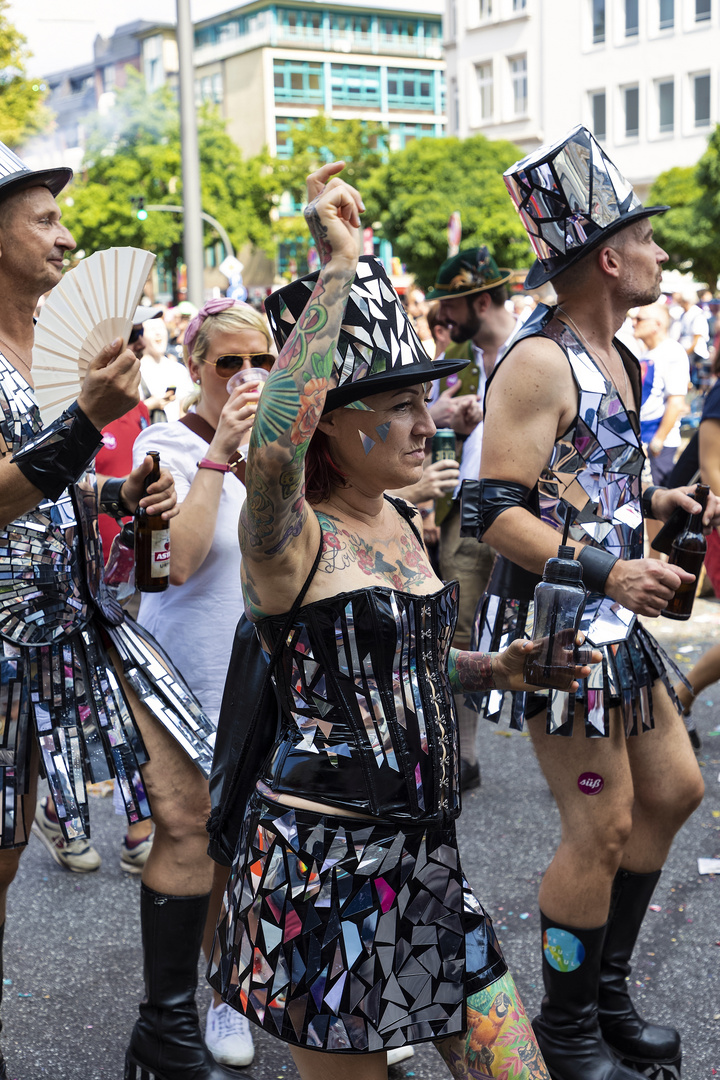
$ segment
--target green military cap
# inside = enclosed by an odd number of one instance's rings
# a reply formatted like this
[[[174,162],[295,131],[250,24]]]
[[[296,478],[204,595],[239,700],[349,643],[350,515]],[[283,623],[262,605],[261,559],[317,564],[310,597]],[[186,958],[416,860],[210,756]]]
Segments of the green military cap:
[[[486,246],[465,249],[444,262],[439,269],[435,286],[426,293],[426,300],[437,300],[464,296],[488,290],[504,284],[511,278],[512,270],[499,268]]]

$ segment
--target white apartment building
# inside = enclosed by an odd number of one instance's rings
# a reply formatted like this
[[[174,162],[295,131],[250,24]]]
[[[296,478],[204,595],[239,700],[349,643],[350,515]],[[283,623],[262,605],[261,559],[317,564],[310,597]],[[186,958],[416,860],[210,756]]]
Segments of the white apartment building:
[[[512,140],[528,151],[557,138],[579,121],[591,129],[614,161],[644,196],[652,180],[666,168],[693,165],[704,151],[709,133],[720,118],[720,0],[446,0],[445,43],[448,97],[448,132],[463,137],[476,134]]]

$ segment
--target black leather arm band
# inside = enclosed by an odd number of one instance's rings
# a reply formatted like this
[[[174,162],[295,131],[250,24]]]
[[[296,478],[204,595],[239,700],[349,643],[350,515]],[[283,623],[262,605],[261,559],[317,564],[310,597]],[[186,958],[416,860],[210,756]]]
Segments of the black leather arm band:
[[[90,464],[102,444],[102,435],[75,403],[46,429],[29,441],[11,458],[29,482],[39,489],[50,501],[57,501],[67,486],[77,481]]]
[[[589,591],[599,593],[605,593],[605,584],[610,572],[618,559],[608,551],[588,545],[583,545],[576,556],[583,569],[583,582]]]
[[[123,502],[121,491],[127,477],[109,478],[104,481],[99,502],[99,511],[109,515],[118,520],[133,515],[133,511]]]
[[[461,484],[460,536],[475,536],[479,541],[493,523],[504,511],[517,506],[529,509],[527,501],[532,489],[518,483],[499,480],[484,479],[479,481],[466,480]]]
[[[652,510],[652,499],[655,492],[660,489],[659,486],[648,486],[643,492],[641,498],[641,504],[643,516],[646,519],[650,519],[655,520],[655,516]]]

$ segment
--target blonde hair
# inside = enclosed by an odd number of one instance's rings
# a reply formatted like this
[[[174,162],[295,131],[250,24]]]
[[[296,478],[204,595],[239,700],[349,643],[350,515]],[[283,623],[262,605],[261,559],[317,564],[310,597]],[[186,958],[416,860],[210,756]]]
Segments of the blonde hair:
[[[214,333],[236,333],[243,330],[251,330],[261,333],[265,336],[269,350],[272,346],[272,337],[266,318],[252,307],[239,304],[216,314],[207,316],[204,320],[193,342],[191,353],[183,343],[183,360],[188,371],[190,358],[197,364],[202,364],[210,346]],[[182,402],[182,408],[184,412],[200,401],[202,395],[200,385],[196,385],[193,390]]]

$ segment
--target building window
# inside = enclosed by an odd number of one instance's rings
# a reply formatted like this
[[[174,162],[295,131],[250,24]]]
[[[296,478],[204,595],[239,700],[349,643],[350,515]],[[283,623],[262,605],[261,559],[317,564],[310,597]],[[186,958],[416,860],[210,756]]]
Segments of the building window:
[[[659,0],[659,29],[669,29],[674,27],[674,0]]]
[[[711,0],[695,0],[695,21],[697,22],[706,21],[711,19]]]
[[[484,21],[488,20],[492,17],[493,9],[493,0],[479,0],[479,17],[480,21]]]
[[[491,61],[483,63],[476,66],[480,106],[480,116],[481,120],[488,120],[492,119],[494,106],[493,95],[493,66]]]
[[[332,102],[333,106],[362,104],[376,107],[380,107],[380,69],[355,65],[346,65],[332,64],[331,72]]]
[[[637,36],[639,32],[639,23],[638,0],[625,0],[625,37]]]
[[[592,31],[593,35],[592,39],[594,44],[603,43],[605,42],[606,27],[605,22],[605,0],[592,0]]]
[[[392,150],[398,150],[403,149],[407,144],[417,139],[435,137],[435,128],[433,124],[418,124],[392,123],[389,125],[390,139],[390,146]]]
[[[322,63],[300,62],[285,60],[274,60],[274,74],[275,102],[304,102],[322,104],[324,100],[323,83],[323,67]]]
[[[317,41],[322,39],[322,16],[320,12],[316,12],[279,8],[277,14],[278,24],[284,36],[305,40]]]
[[[289,134],[289,130],[291,126],[295,121],[291,118],[277,116],[275,120],[276,148],[276,155],[278,158],[285,159],[291,158],[293,154],[293,141]]]
[[[674,132],[674,81],[671,80],[658,83],[658,126],[660,134],[666,134]]]
[[[710,79],[710,74],[696,75],[693,79],[694,115],[695,127],[704,127],[710,125],[710,92],[711,88]]]
[[[527,112],[527,62],[526,55],[509,59],[510,70],[513,100],[513,115],[518,116],[524,116]]]
[[[606,93],[603,91],[590,94],[591,102],[592,126],[594,136],[600,141],[604,141],[607,136],[606,113]]]
[[[639,134],[639,88],[635,86],[626,88],[623,92],[624,100],[625,122],[625,134],[626,138],[636,138]]]
[[[527,4],[527,0],[513,0],[513,4],[512,8],[513,12],[517,14],[522,13],[526,10]]]
[[[433,90],[434,71],[424,70],[400,69],[389,68],[388,73],[388,107],[393,108],[406,108],[436,111]]]
[[[369,16],[349,15],[337,15],[333,14],[330,21],[332,38],[353,39],[359,44],[368,44],[371,39],[371,20]]]
[[[404,18],[380,18],[379,23],[380,42],[384,45],[388,45],[405,49],[409,47],[415,48],[418,35],[419,25],[417,20]]]

